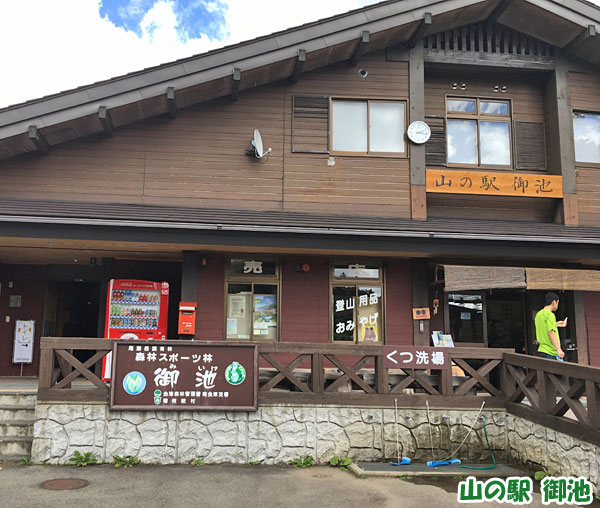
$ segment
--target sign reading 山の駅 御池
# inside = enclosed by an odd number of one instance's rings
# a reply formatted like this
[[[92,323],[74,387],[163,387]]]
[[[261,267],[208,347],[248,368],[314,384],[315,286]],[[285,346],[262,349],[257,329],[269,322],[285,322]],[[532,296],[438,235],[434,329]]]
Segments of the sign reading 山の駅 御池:
[[[159,410],[258,410],[258,354],[256,345],[207,342],[169,341],[128,341],[118,340],[113,344],[113,361],[110,404],[110,409]]]

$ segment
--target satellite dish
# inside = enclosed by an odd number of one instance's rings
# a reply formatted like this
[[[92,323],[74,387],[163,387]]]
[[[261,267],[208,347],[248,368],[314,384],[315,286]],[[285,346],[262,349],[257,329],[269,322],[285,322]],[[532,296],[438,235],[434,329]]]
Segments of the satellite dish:
[[[254,129],[254,135],[253,139],[250,143],[251,147],[249,150],[245,150],[247,155],[254,155],[256,158],[261,159],[272,151],[269,147],[265,152],[263,146],[262,138],[258,129]]]

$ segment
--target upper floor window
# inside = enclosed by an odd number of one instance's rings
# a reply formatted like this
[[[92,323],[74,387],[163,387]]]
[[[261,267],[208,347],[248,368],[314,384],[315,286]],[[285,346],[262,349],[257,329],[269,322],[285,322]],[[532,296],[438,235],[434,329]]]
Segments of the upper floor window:
[[[511,167],[511,115],[509,102],[476,98],[448,97],[446,102],[447,120],[447,154],[449,164],[465,165],[477,167],[482,166]]]
[[[600,114],[596,114],[579,112],[574,112],[573,117],[575,156],[577,162],[600,163]]]
[[[332,99],[331,150],[335,152],[343,152],[355,154],[387,154],[406,155],[406,148],[404,139],[406,116],[406,105],[404,101],[366,100],[350,100]]]

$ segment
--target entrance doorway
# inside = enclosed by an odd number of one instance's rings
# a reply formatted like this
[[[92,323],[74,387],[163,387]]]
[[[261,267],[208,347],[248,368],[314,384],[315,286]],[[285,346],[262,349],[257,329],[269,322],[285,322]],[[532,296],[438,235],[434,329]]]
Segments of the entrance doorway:
[[[495,290],[486,296],[486,305],[488,346],[500,348],[512,348],[518,353],[527,353],[527,330],[525,324],[525,293],[512,290]]]
[[[99,303],[100,295],[100,282],[95,280],[74,279],[76,280],[48,280],[44,326],[44,335],[58,337],[96,337],[98,332]]]

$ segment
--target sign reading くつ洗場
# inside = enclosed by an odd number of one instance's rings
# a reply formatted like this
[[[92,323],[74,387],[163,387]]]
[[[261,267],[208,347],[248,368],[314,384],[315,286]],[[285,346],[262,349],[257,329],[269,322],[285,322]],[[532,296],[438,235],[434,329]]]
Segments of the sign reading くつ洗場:
[[[113,363],[110,405],[111,409],[158,410],[258,410],[258,354],[256,345],[206,342],[172,341],[119,341],[113,344]]]

